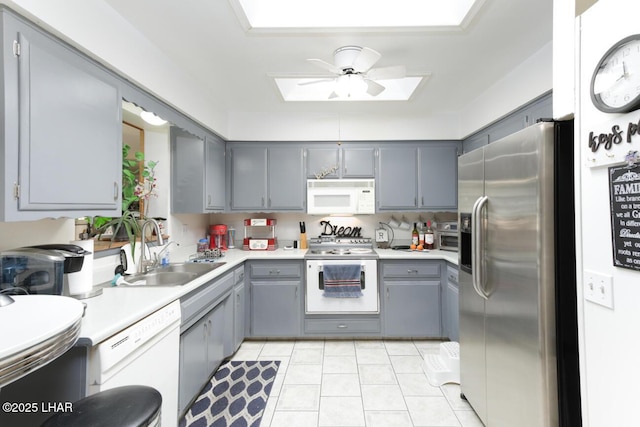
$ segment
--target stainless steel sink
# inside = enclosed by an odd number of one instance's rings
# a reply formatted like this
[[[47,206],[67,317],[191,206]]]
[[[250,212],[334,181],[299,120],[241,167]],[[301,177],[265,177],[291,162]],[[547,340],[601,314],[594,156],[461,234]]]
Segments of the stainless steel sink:
[[[166,266],[160,267],[153,271],[157,272],[168,272],[191,273],[199,275],[205,274],[225,264],[225,262],[218,262],[214,263],[173,263]]]
[[[168,266],[160,267],[147,273],[139,273],[125,277],[127,284],[125,286],[139,287],[150,286],[182,286],[199,277],[225,264],[225,262],[219,262],[215,263],[181,263],[169,264]]]

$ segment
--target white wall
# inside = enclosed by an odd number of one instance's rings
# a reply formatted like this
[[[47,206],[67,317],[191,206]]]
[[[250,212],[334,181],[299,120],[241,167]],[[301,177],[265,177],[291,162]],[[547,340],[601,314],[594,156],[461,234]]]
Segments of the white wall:
[[[401,118],[372,114],[306,113],[297,113],[282,114],[263,112],[245,112],[243,113],[230,113],[229,118],[229,140],[240,141],[261,141],[265,140],[286,141],[310,141],[403,140],[438,139],[459,139],[459,114],[432,113],[411,116],[407,115]]]
[[[337,140],[337,115],[328,118],[313,113],[273,115],[268,112],[246,112],[229,115],[209,99],[216,99],[215,93],[202,93],[206,86],[189,75],[177,64],[172,63],[163,53],[102,0],[0,0],[23,13],[111,68],[119,72],[157,96],[229,140],[300,140]],[[391,120],[384,115],[372,114],[346,116],[341,119],[344,130],[343,140],[436,139],[456,139],[466,136],[548,91],[552,87],[551,70],[551,47],[549,44],[501,79],[459,114],[443,114],[432,112]]]
[[[582,15],[578,22],[582,26],[579,43],[576,47],[581,53],[579,64],[579,88],[576,115],[578,119],[578,133],[576,143],[576,154],[581,166],[579,182],[581,226],[578,266],[580,275],[589,270],[613,276],[613,310],[585,301],[582,322],[584,334],[581,355],[583,365],[582,380],[586,393],[583,397],[586,427],[638,425],[638,414],[635,388],[640,382],[640,370],[637,365],[640,346],[637,333],[640,322],[640,272],[613,267],[608,184],[608,170],[606,166],[591,168],[589,158],[594,156],[586,146],[589,131],[604,131],[613,124],[637,123],[640,118],[640,110],[625,115],[600,113],[591,103],[588,90],[592,73],[600,56],[615,42],[628,35],[638,33],[638,17],[640,13],[640,2],[624,0],[600,0]],[[639,149],[640,139],[619,150]],[[606,153],[601,150],[596,155],[607,162]]]
[[[552,43],[550,42],[522,63],[516,66],[511,72],[499,79],[480,96],[466,106],[460,115],[460,137],[465,137],[522,106],[533,99],[538,97],[549,91],[552,87],[553,81],[552,63],[553,51]]]

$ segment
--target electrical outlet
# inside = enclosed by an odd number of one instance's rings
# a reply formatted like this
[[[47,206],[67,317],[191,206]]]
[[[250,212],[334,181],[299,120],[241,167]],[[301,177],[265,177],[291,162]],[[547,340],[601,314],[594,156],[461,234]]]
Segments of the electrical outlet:
[[[584,270],[584,298],[587,300],[606,307],[613,309],[613,280],[612,276],[606,275],[592,271]]]
[[[187,234],[188,230],[188,224],[183,224],[182,227],[182,235],[183,235]]]

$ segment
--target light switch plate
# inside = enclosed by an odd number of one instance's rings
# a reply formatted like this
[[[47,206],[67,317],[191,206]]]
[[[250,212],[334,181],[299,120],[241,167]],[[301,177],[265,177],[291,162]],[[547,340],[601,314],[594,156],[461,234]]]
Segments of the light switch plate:
[[[603,274],[596,272],[585,270],[583,279],[584,287],[584,298],[587,300],[611,309],[613,309],[613,280],[612,276]]]

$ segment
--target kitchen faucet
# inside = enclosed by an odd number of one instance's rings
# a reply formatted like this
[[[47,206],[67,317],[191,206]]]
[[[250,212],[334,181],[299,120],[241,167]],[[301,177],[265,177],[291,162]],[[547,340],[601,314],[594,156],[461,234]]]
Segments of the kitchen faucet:
[[[141,252],[140,261],[138,267],[139,273],[145,273],[149,271],[157,266],[157,262],[155,262],[150,259],[146,260],[146,256],[145,255],[147,247],[146,238],[146,228],[149,224],[154,227],[157,237],[157,245],[164,245],[164,240],[163,240],[159,225],[156,220],[152,219],[147,219],[143,224],[141,230]]]

